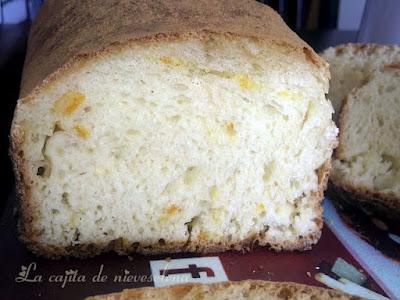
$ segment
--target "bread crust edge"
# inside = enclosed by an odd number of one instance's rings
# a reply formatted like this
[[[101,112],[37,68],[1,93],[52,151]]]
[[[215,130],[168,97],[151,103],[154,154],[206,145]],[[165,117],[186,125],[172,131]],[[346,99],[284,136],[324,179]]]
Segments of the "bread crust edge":
[[[240,281],[232,281],[209,284],[205,284],[191,283],[175,285],[161,288],[148,287],[125,289],[120,292],[102,295],[89,296],[84,300],[121,300],[134,299],[145,296],[148,291],[153,296],[170,296],[182,298],[186,296],[194,290],[197,293],[213,292],[211,290],[221,290],[236,286],[241,287],[245,290],[251,290],[258,289],[276,294],[277,298],[285,299],[294,298],[294,296],[303,294],[316,296],[321,299],[324,294],[326,299],[350,299],[355,300],[361,298],[346,294],[340,291],[327,288],[313,286],[291,282],[275,282],[260,280],[244,280]]]

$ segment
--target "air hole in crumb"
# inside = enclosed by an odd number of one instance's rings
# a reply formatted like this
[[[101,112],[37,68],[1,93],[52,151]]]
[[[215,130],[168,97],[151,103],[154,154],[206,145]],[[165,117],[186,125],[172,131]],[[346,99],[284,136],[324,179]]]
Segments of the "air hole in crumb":
[[[127,132],[129,135],[138,135],[140,132],[138,130],[134,129],[128,129]]]
[[[386,92],[388,93],[392,92],[397,88],[393,85],[388,85],[390,86],[386,87]]]
[[[190,103],[191,101],[192,100],[188,97],[184,95],[179,95],[177,101],[177,103],[181,105]]]
[[[86,113],[91,111],[91,107],[89,106],[84,108],[84,112],[86,112]]]
[[[169,121],[173,123],[176,123],[180,121],[181,117],[180,115],[175,115],[170,117],[169,116],[168,121]]]
[[[400,171],[400,161],[399,157],[396,157],[392,155],[386,153],[382,153],[381,158],[382,156],[382,161],[390,165],[388,172],[394,170],[396,173],[399,169]]]
[[[384,124],[384,120],[382,116],[380,115],[377,116],[378,124],[381,128]]]
[[[166,244],[165,240],[161,238],[162,239],[159,239],[158,243],[160,244],[158,245],[164,246]]]
[[[63,131],[63,130],[60,125],[59,121],[57,121],[54,126],[53,133],[54,134],[56,132]]]
[[[193,166],[190,167],[189,166],[185,172],[184,177],[184,183],[187,185],[191,185],[195,180],[197,172],[197,168]]]
[[[77,229],[76,228],[74,235],[74,240],[75,242],[79,241],[79,239],[81,234],[79,230]]]
[[[31,140],[33,143],[37,143],[39,140],[39,135],[37,134],[31,134]]]
[[[179,91],[184,91],[188,89],[188,86],[187,86],[183,84],[177,83],[173,85],[173,89],[174,88]]]
[[[43,176],[44,174],[46,169],[44,168],[46,167],[40,166],[37,170],[37,175],[39,176]]]
[[[62,192],[61,201],[62,203],[68,206],[70,206],[69,199],[69,194],[65,192],[63,194]]]
[[[264,183],[267,183],[271,177],[273,173],[275,165],[273,161],[272,163],[268,164],[264,164],[264,170],[263,179]]]
[[[263,69],[259,64],[255,63],[254,64],[253,62],[252,67],[256,72],[262,72],[263,70]]]

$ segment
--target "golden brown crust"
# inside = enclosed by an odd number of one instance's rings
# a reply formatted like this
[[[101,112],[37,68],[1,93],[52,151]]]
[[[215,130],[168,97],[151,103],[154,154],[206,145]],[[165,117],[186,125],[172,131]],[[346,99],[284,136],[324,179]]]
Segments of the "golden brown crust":
[[[395,45],[385,45],[370,43],[345,43],[347,44],[342,44],[335,47],[334,47],[336,55],[339,56],[346,52],[352,52],[356,54],[363,54],[370,55],[379,50],[383,48],[388,50],[386,51],[391,51],[397,47],[399,46]]]
[[[312,233],[308,236],[297,239],[290,243],[286,243],[269,241],[262,241],[264,232],[252,235],[245,239],[241,240],[234,240],[215,243],[205,241],[201,242],[199,241],[188,244],[184,241],[178,242],[169,242],[161,244],[147,243],[136,243],[128,244],[124,243],[120,240],[115,240],[106,244],[83,244],[67,247],[58,247],[50,245],[45,245],[36,241],[32,237],[27,235],[31,231],[22,231],[27,229],[31,223],[24,223],[24,219],[22,219],[20,230],[20,238],[33,253],[47,258],[56,259],[67,256],[81,258],[92,257],[106,252],[113,251],[121,255],[127,255],[133,253],[149,254],[172,253],[188,252],[205,253],[210,253],[230,250],[239,251],[251,251],[256,245],[265,246],[276,251],[287,250],[308,250],[319,240],[323,223],[322,218],[317,220],[318,230]],[[322,209],[318,206],[318,213],[322,215]]]
[[[29,39],[28,48],[21,86],[21,96],[24,97],[53,73],[69,62],[87,59],[87,57],[100,52],[112,45],[122,45],[130,42],[151,39],[156,40],[164,38],[174,39],[187,34],[195,35],[202,32],[210,32],[258,38],[302,51],[319,67],[329,76],[329,72],[325,61],[316,54],[310,47],[288,28],[279,15],[270,8],[253,0],[236,1],[222,0],[200,0],[196,1],[186,0],[177,2],[172,0],[156,1],[102,0],[88,0],[82,1],[73,0],[69,1],[49,1],[45,2],[33,24]]]
[[[160,288],[148,287],[133,289],[126,289],[121,292],[104,295],[91,296],[85,300],[118,300],[162,298],[175,299],[181,299],[184,297],[192,298],[196,295],[201,296],[205,294],[212,296],[217,291],[223,291],[232,288],[240,288],[241,294],[245,295],[252,291],[260,296],[271,297],[275,299],[294,299],[298,298],[307,299],[361,299],[358,297],[349,295],[339,291],[330,289],[289,282],[274,282],[258,280],[244,280],[242,281],[234,281],[210,284],[183,284]]]
[[[29,187],[29,183],[27,182],[24,170],[25,161],[22,146],[24,138],[24,133],[19,130],[12,129],[10,139],[10,147],[9,152],[12,159],[16,185],[16,194],[18,198],[17,204],[18,220],[18,230],[20,234],[20,238],[22,241],[27,242],[34,236],[33,227],[32,225],[33,221],[34,210],[32,206],[33,205],[32,201],[29,201],[31,192]],[[18,132],[20,134],[15,134]],[[13,123],[13,127],[15,126]]]
[[[395,69],[400,69],[400,62],[397,62],[393,63],[384,65],[384,68]]]

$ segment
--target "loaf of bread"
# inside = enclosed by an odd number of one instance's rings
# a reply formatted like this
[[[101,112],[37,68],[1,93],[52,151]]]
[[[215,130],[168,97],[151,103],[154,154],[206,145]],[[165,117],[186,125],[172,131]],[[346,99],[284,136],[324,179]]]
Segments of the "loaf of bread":
[[[188,0],[176,1],[73,0],[69,1],[46,1],[32,27],[24,69],[21,91],[11,130],[11,152],[15,167],[19,201],[19,227],[22,240],[35,252],[53,258],[67,255],[83,257],[107,251],[152,253],[184,251],[220,251],[230,249],[244,249],[255,243],[277,249],[307,249],[319,239],[323,222],[321,204],[332,152],[336,142],[337,129],[332,120],[333,108],[325,96],[328,89],[329,73],[327,64],[290,30],[272,9],[255,1]]]
[[[331,178],[334,185],[344,191],[349,193],[364,206],[374,205],[379,209],[385,208],[389,209],[389,214],[395,213],[400,216],[400,75],[400,61],[398,62],[383,66],[379,69],[374,71],[360,88],[355,89],[345,98],[340,115],[339,124],[339,146],[335,153],[335,158]]]
[[[384,64],[388,64],[394,61],[400,61],[400,46],[392,45],[364,44],[346,44],[329,48],[324,51],[322,55],[330,65],[330,69],[332,78],[330,82],[330,87],[328,97],[332,102],[335,111],[334,118],[337,122],[342,101],[353,88],[360,87],[365,81],[371,72]]]
[[[258,299],[262,300],[269,299],[273,300],[276,299],[296,299],[300,300],[325,299],[360,299],[359,297],[351,296],[335,290],[289,282],[273,282],[258,280],[245,280],[243,281],[229,282],[210,284],[184,284],[161,288],[148,287],[133,289],[126,289],[119,293],[94,296],[86,298],[86,300],[141,300],[150,299],[181,300],[198,299],[209,300],[235,299],[239,300],[244,299]]]

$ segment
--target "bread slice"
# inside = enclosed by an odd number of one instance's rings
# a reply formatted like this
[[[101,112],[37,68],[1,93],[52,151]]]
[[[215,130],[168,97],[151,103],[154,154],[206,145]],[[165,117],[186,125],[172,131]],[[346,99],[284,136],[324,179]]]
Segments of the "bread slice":
[[[396,212],[400,216],[400,88],[400,63],[393,63],[374,71],[363,86],[352,91],[345,99],[340,116],[340,123],[339,146],[335,153],[335,158],[331,178],[332,182],[338,187],[355,195],[357,201],[366,202],[390,209],[391,213]]]
[[[32,29],[21,89],[22,97],[18,102],[11,130],[12,153],[20,199],[20,234],[32,251],[51,257],[70,255],[82,257],[110,250],[125,253],[136,251],[146,253],[189,251],[217,251],[246,248],[256,242],[277,249],[307,249],[320,238],[322,223],[321,201],[333,147],[336,143],[337,128],[331,120],[332,106],[326,97],[329,75],[326,63],[290,30],[273,10],[255,1],[177,1],[114,1],[117,5],[111,5],[109,1],[46,1]]]
[[[289,282],[273,282],[258,280],[245,280],[243,281],[229,282],[210,284],[187,284],[177,285],[161,288],[148,287],[133,289],[126,289],[119,293],[94,296],[86,298],[86,300],[103,300],[162,299],[170,300],[177,299],[216,299],[220,300],[225,299],[264,299],[296,299],[300,300],[325,299],[360,299],[359,297],[351,296],[335,290]]]
[[[322,52],[322,56],[327,60],[330,65],[330,69],[332,78],[330,82],[330,88],[328,97],[332,102],[335,111],[334,118],[337,122],[342,101],[352,89],[361,86],[372,71],[385,64],[400,60],[400,46],[392,45],[364,44],[345,44],[329,48]]]

